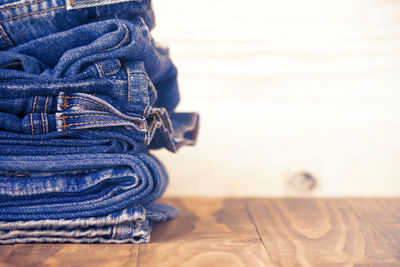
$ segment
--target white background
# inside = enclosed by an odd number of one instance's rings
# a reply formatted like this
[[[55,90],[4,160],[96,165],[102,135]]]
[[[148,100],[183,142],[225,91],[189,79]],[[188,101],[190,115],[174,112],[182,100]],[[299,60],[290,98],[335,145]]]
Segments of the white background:
[[[400,1],[370,0],[301,1],[295,0],[154,0],[157,23],[153,35],[161,43],[170,47],[171,55],[178,68],[181,97],[178,111],[198,111],[201,116],[201,127],[197,147],[184,147],[176,154],[161,150],[155,153],[166,165],[170,175],[170,185],[166,195],[173,196],[386,196],[400,195]],[[307,180],[295,175],[304,172],[311,174],[317,183],[316,188],[307,191]]]

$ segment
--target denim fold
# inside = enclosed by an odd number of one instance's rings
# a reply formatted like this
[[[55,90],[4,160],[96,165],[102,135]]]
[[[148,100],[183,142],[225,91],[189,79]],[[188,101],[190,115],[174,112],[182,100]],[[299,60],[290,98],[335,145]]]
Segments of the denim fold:
[[[171,206],[155,203],[163,196],[168,184],[168,174],[163,164],[151,154],[151,150],[164,148],[175,153],[183,146],[196,144],[199,127],[199,115],[194,112],[175,112],[180,99],[177,78],[178,72],[170,57],[168,49],[160,46],[150,34],[156,23],[150,0],[108,0],[86,1],[64,0],[12,1],[0,2],[0,244],[35,243],[140,243],[149,242],[153,223],[165,221],[178,216],[178,210]]]

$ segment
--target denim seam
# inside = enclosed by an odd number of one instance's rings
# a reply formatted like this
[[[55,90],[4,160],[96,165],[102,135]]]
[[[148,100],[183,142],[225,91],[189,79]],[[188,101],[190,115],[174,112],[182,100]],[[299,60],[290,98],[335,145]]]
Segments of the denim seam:
[[[112,111],[107,106],[103,104],[96,101],[92,100],[91,99],[77,96],[69,96],[65,95],[64,97],[67,99],[70,98],[74,98],[81,99],[87,101],[92,102],[107,109],[107,110]],[[68,106],[68,103],[67,104]]]
[[[127,72],[128,88],[128,103],[130,103],[131,93],[130,94],[131,89],[130,76],[129,71],[125,63],[123,62],[121,62],[123,67],[126,71]]]
[[[90,204],[97,204],[111,198],[107,197],[108,196],[110,192],[106,192],[106,194],[101,195],[99,199],[88,199],[83,201],[83,205]],[[137,175],[133,175],[131,176],[135,179],[135,183],[124,187],[128,188],[128,190],[134,188],[138,187],[138,179]],[[84,183],[81,187],[84,186],[96,186],[100,183],[102,183],[106,180],[101,180],[96,184],[96,181],[92,182],[92,181]],[[79,185],[66,185],[61,188],[65,188],[69,189],[73,188],[75,189],[79,189]],[[24,189],[26,190],[20,190],[17,192],[26,193],[32,193],[32,190],[28,189]],[[54,207],[60,206],[63,204],[52,203],[51,206]],[[99,179],[102,179],[109,175],[104,175],[99,177]],[[34,189],[44,189],[47,187],[42,187],[36,186],[38,187]],[[78,179],[86,179],[83,177],[78,177]],[[59,193],[61,192],[56,192],[53,191],[49,193]],[[116,177],[116,179],[120,179],[122,177]],[[41,180],[37,179],[36,180],[40,182]],[[91,189],[92,188],[88,188],[84,190]],[[71,192],[74,193],[80,193],[78,192]]]
[[[2,36],[2,37],[5,41],[7,44],[8,48],[9,48],[13,47],[9,40],[8,39],[6,35],[6,34],[2,28],[1,26],[0,28],[0,32]]]
[[[71,6],[75,5],[76,4],[86,3],[91,2],[97,2],[102,0],[93,0],[79,1],[75,2],[72,0],[70,0]]]
[[[65,104],[67,105],[63,105],[64,110],[65,109],[72,106],[78,106],[83,108],[99,111],[103,111],[104,113],[104,110],[100,109],[98,109],[91,107],[78,104]]]
[[[163,122],[167,130],[168,131],[172,133],[173,131],[169,126],[166,121],[164,116],[160,115],[159,111],[157,110],[153,111],[149,114],[157,114],[160,119],[161,117],[161,119]],[[164,137],[170,149],[173,150],[174,145],[168,137],[164,134]]]
[[[75,6],[73,5],[78,4],[92,2],[96,2],[101,1],[103,0],[94,0],[78,1],[74,2],[74,0],[70,0],[71,6]],[[149,4],[148,0],[146,0],[147,5],[149,8]]]
[[[97,184],[90,183],[86,183],[82,185],[66,185],[60,188],[74,188],[78,189],[83,186],[86,186],[95,185]],[[36,179],[30,179],[30,181],[41,182],[46,179],[60,179],[60,177],[44,177],[46,178]],[[18,190],[19,192],[24,193],[28,192],[32,192],[32,190],[30,189],[27,189],[23,190]],[[98,179],[100,180],[104,178],[105,177],[109,176],[108,174],[106,175],[100,176]],[[34,189],[40,189],[40,188],[44,189],[47,188],[46,185],[43,187],[38,186]],[[77,180],[81,180],[86,178],[85,177],[76,177]],[[16,179],[18,179],[17,177]],[[101,182],[103,181],[99,181]],[[56,193],[55,191],[54,193]]]
[[[101,64],[99,64],[101,63],[97,61],[95,64],[97,67],[98,65],[98,70],[101,70],[99,71],[100,73],[100,77],[105,77],[105,73],[104,72]]]
[[[45,133],[45,127],[44,122],[43,113],[41,113],[41,117],[42,123],[43,133]]]
[[[155,114],[156,114],[161,118],[164,123],[164,125],[165,125],[167,129],[172,130],[169,128],[164,116],[160,115],[161,114],[157,111],[152,111],[150,114],[150,115]]]
[[[118,122],[123,121],[125,120],[118,119],[117,120],[105,121],[99,121],[87,122],[77,123],[67,124],[63,126],[65,130],[65,128],[71,126],[82,125],[96,123],[114,122]]]
[[[36,178],[30,179],[33,177],[31,176],[23,176],[19,177],[15,176],[11,176],[10,178],[15,179],[22,180],[20,179],[26,178],[30,180],[28,181],[33,181],[38,182],[46,180],[53,180],[67,178],[70,180],[71,180],[71,178],[66,176],[58,176],[54,177],[48,176],[43,176],[40,178]],[[73,179],[77,179],[76,180],[86,179],[84,176],[78,176]],[[106,174],[105,174],[101,176],[100,175],[99,179],[103,178],[108,175]],[[89,174],[91,173],[86,173]]]
[[[61,116],[60,118],[56,118],[56,120],[60,120],[62,119],[65,123],[65,119],[68,118],[72,118],[89,117],[117,117],[114,115],[98,115],[89,114],[85,115],[69,116]],[[138,123],[138,125],[137,125],[139,129],[143,129],[143,126],[142,126],[140,121],[132,119],[132,121]],[[126,120],[119,118],[115,118],[118,119],[113,121],[124,121]],[[63,129],[64,128],[67,126],[73,125],[75,124],[71,124],[67,125],[64,123]],[[89,122],[85,123],[79,123],[81,124],[85,124],[94,123],[96,122]],[[105,121],[101,121],[99,122],[104,122]],[[98,122],[100,121],[96,121]]]
[[[4,22],[16,19],[23,17],[24,17],[32,15],[46,12],[55,10],[67,7],[65,6],[61,6],[59,7],[52,8],[45,10],[43,10],[35,12],[25,14],[13,17],[6,19],[0,20],[0,24],[2,22]]]
[[[48,118],[46,114],[45,120],[44,118],[46,132],[50,131],[49,130],[48,123]]]
[[[32,113],[30,113],[30,118],[31,124],[32,134],[34,134],[34,129],[33,122]]]
[[[149,105],[147,105],[143,113],[143,116],[145,116],[146,112],[149,107]]]
[[[91,116],[96,117],[115,117],[115,115],[100,115],[102,114],[98,115],[88,114],[87,115],[71,116],[61,116],[60,118],[56,118],[56,120],[58,120],[66,118],[73,118],[88,117],[93,117]]]
[[[67,101],[68,96],[66,94],[63,96],[57,96],[58,98],[62,97],[63,99],[63,104],[62,106],[63,110],[64,110],[69,107],[74,106],[78,106],[89,109],[100,111],[104,111],[105,110],[98,109],[91,107],[78,104],[68,104]]]
[[[69,96],[65,95],[64,98],[65,101],[68,98],[76,98],[92,102],[101,106],[112,112],[110,108],[96,101],[92,100],[88,98],[81,97],[75,96]],[[88,107],[78,104],[71,104],[65,103],[65,105],[63,106],[68,107],[74,105],[81,106],[85,108],[97,110],[101,111],[100,109],[96,109],[94,108]],[[148,106],[146,106],[145,111],[147,110]],[[142,128],[140,125],[139,128]],[[143,116],[145,113],[144,111],[144,113]],[[100,116],[102,115],[97,115]],[[134,121],[136,120],[131,120]]]
[[[63,103],[62,108],[65,109],[67,108],[67,102],[66,93],[63,97]]]
[[[152,130],[152,127],[153,129],[155,123],[156,123],[157,120],[155,119],[154,118],[150,125],[148,129],[148,134],[151,134]],[[147,141],[147,135],[145,135],[144,142],[145,145]]]
[[[44,114],[45,113],[46,113],[48,103],[49,97],[48,95],[45,102]]]
[[[35,96],[33,107],[32,112],[33,114],[35,111],[35,109],[37,100],[37,96]]]

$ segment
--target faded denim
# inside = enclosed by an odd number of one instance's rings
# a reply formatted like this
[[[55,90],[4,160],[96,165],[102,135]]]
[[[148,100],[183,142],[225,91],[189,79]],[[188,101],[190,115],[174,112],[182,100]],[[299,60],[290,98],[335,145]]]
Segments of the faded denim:
[[[159,46],[152,38],[150,32],[155,23],[150,1],[140,0],[107,0],[85,1],[66,0],[10,1],[2,0],[0,4],[0,103],[0,244],[37,242],[106,243],[148,243],[153,222],[164,221],[177,215],[178,211],[169,205],[154,204],[163,194],[168,183],[168,177],[164,166],[149,153],[149,149],[166,148],[175,153],[182,145],[195,145],[200,117],[195,113],[176,113],[175,109],[179,101],[176,69],[169,57],[168,50]]]
[[[155,25],[155,20],[153,11],[151,7],[151,0],[95,0],[91,1],[71,0],[17,0],[2,0],[0,3],[0,50],[6,50],[32,40],[55,33],[74,28],[81,25],[101,20],[116,19],[132,20],[137,17],[141,17],[146,23],[147,27],[151,30]]]
[[[152,229],[153,222],[158,222],[165,221],[177,215],[177,210],[170,206],[158,204],[154,204],[145,208],[139,205],[131,206],[125,209],[103,216],[84,218],[53,220],[49,219],[45,220],[17,221],[0,221],[0,244],[35,243],[39,242],[52,243],[142,243],[150,242],[150,233]]]
[[[152,222],[164,221],[177,215],[177,210],[171,206],[151,204],[162,195],[166,188],[168,181],[167,174],[161,163],[148,153],[139,153],[134,156],[128,155],[112,154],[51,156],[23,156],[18,157],[4,156],[0,157],[0,169],[4,170],[0,177],[0,244],[35,242],[61,242],[84,243],[100,242],[105,243],[137,243],[149,241]]]
[[[14,135],[16,139],[26,139],[25,134],[45,134],[77,129],[94,129],[108,127],[114,127],[113,131],[120,131],[114,126],[123,126],[132,130],[130,136],[137,142],[156,148],[165,147],[174,152],[183,145],[193,144],[198,131],[198,115],[194,113],[174,114],[173,110],[179,101],[178,89],[176,79],[176,69],[168,57],[168,50],[157,47],[152,39],[143,20],[139,17],[132,22],[120,20],[109,20],[89,24],[34,40],[0,53],[0,105],[0,129],[22,135]],[[39,53],[39,47],[56,47],[51,54]],[[151,141],[158,128],[164,134],[157,134],[153,145]],[[0,138],[0,147],[4,144]],[[80,38],[81,34],[88,38]],[[7,140],[4,145],[9,145]]]

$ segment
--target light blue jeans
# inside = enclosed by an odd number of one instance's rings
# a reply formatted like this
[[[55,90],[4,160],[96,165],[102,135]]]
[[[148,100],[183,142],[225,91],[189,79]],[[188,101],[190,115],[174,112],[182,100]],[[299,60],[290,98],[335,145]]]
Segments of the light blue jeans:
[[[178,213],[176,209],[170,206],[159,204],[153,204],[145,208],[140,205],[134,205],[124,209],[104,216],[70,219],[57,219],[18,221],[0,221],[0,244],[35,243],[103,243],[145,243],[150,241],[150,233],[152,229],[153,222],[165,221],[176,216]]]

